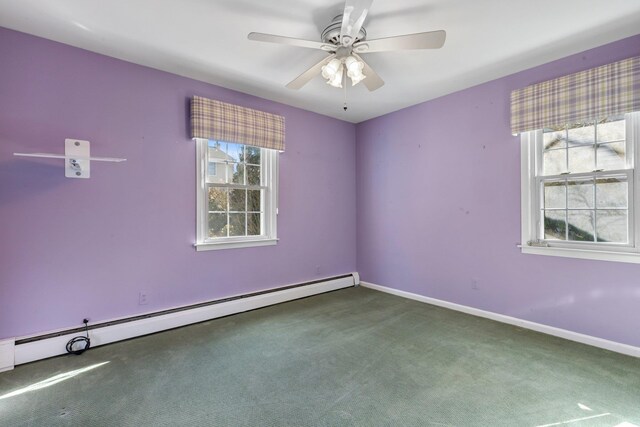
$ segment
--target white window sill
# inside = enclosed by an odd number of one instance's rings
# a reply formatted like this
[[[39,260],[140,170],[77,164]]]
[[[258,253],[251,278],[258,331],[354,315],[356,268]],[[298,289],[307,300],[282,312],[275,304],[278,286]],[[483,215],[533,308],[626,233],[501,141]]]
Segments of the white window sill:
[[[640,253],[634,252],[621,252],[598,250],[591,250],[567,248],[530,246],[522,245],[521,250],[523,254],[530,254],[550,256],[597,260],[631,263],[640,263]]]
[[[255,240],[247,240],[235,241],[198,243],[194,244],[196,251],[205,251],[251,247],[267,246],[276,245],[279,239],[257,239]]]

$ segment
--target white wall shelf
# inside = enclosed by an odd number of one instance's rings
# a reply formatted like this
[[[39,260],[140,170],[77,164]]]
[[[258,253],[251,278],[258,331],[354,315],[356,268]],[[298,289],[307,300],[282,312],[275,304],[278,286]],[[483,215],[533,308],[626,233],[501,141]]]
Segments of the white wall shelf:
[[[90,178],[90,169],[91,161],[104,162],[112,162],[117,163],[126,161],[126,158],[100,157],[90,157],[90,141],[71,139],[65,139],[65,154],[39,153],[13,153],[14,156],[23,157],[48,158],[65,160],[65,176],[69,178]]]

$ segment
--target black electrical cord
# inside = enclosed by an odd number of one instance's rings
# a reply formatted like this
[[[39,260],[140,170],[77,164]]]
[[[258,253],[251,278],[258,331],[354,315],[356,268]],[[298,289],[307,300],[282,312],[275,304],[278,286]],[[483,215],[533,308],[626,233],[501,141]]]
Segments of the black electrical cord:
[[[86,337],[81,336],[75,337],[68,342],[66,346],[66,351],[71,354],[79,355],[81,354],[90,348],[90,340],[88,332],[88,319],[83,319],[84,326],[85,324]],[[74,346],[78,343],[85,343],[84,347],[74,350]]]

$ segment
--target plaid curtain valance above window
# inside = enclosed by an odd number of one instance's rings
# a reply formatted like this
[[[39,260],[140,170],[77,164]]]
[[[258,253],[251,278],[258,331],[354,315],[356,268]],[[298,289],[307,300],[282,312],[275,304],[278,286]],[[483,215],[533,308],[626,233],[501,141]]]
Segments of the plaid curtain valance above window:
[[[640,56],[627,59],[518,89],[511,92],[511,126],[513,134],[548,127],[577,123],[640,110]]]
[[[285,150],[285,120],[282,116],[201,97],[193,96],[191,104],[191,137],[220,141],[237,143],[281,151]]]

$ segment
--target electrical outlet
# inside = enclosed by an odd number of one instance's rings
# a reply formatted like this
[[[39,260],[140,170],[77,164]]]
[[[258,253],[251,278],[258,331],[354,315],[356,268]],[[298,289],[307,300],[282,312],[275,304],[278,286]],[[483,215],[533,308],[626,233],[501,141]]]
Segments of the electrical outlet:
[[[473,278],[471,282],[471,289],[475,290],[479,290],[480,289],[479,286],[478,282],[479,282],[477,278]]]
[[[146,292],[142,291],[139,294],[139,305],[146,305],[148,302],[148,295]]]
[[[321,273],[321,268],[320,266],[316,266],[316,272],[315,270],[316,275],[320,275]]]

